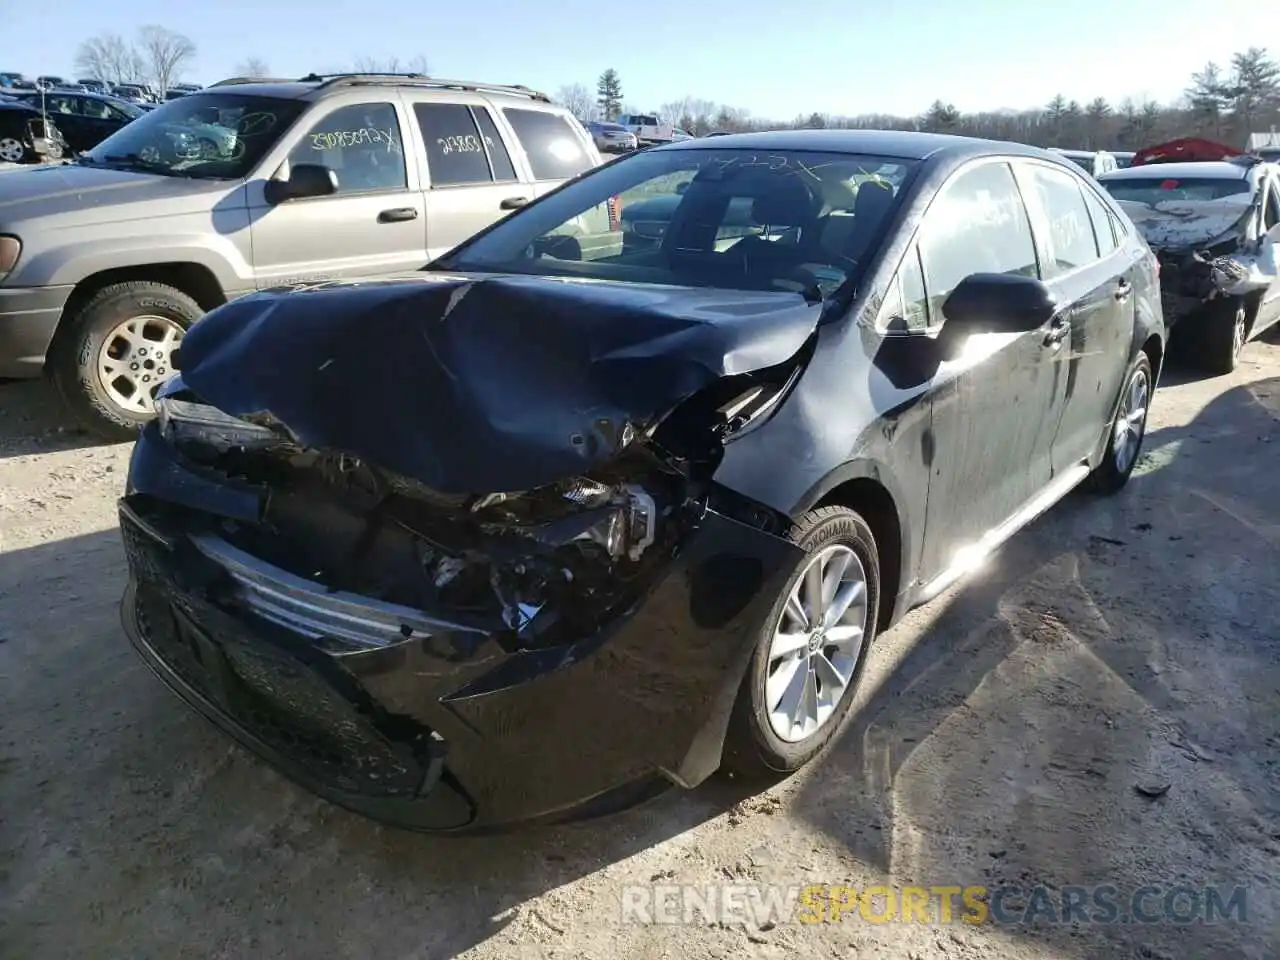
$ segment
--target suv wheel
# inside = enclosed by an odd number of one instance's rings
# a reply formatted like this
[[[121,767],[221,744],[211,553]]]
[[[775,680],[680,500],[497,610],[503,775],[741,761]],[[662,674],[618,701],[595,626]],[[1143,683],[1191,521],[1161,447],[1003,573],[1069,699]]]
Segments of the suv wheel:
[[[97,292],[71,321],[71,326],[61,334],[50,356],[51,377],[70,412],[86,429],[107,439],[131,439],[154,414],[154,393],[173,372],[172,355],[188,328],[204,313],[192,298],[167,284],[134,281],[110,285]]]
[[[875,633],[880,581],[877,548],[870,528],[858,513],[843,507],[822,507],[806,515],[789,536],[805,553],[776,602],[760,636],[737,699],[725,743],[724,768],[750,778],[774,777],[800,769],[827,744],[849,711]]]

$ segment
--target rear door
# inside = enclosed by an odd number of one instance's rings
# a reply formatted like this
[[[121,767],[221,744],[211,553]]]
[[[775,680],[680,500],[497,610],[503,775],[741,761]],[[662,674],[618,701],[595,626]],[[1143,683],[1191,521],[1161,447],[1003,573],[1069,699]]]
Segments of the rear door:
[[[1063,319],[1069,326],[1064,337],[1049,349],[1047,359],[1058,367],[1066,391],[1053,442],[1054,472],[1061,472],[1091,456],[1107,429],[1127,368],[1135,325],[1134,264],[1118,246],[1105,208],[1085,178],[1063,167],[1032,161],[1022,161],[1015,164],[1041,245],[1042,278],[1054,289],[1063,308]]]
[[[941,363],[933,380],[933,450],[921,574],[926,581],[955,567],[957,547],[976,544],[1034,499],[1052,482],[1052,437],[1061,413],[1064,381],[1042,328],[1031,332],[970,335],[957,357]],[[901,280],[909,328],[945,326],[941,307],[952,290],[970,273],[998,273],[1039,277],[1039,257],[1026,206],[1008,160],[996,158],[973,162],[954,174],[925,212],[917,238],[922,270],[917,274],[909,259]]]
[[[513,161],[511,146],[496,124],[491,106],[480,96],[463,96],[451,101],[407,95],[416,131],[416,143],[425,166],[424,187],[426,214],[426,242],[430,260],[439,257],[484,228],[533,199],[534,191]]]
[[[367,277],[419,269],[426,261],[423,199],[414,154],[404,149],[404,124],[397,93],[389,93],[385,99],[344,105],[319,104],[301,123],[285,163],[275,175],[286,176],[290,165],[301,163],[325,165],[337,174],[338,191],[330,196],[292,200],[273,206],[265,201],[261,181],[251,181],[248,189],[255,271],[259,289],[286,283]]]

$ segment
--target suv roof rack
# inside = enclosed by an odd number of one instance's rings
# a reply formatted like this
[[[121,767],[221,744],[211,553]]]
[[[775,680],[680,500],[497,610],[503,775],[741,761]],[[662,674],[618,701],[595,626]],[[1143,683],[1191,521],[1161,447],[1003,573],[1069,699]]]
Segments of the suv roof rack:
[[[235,77],[224,79],[208,85],[208,88],[230,85],[258,83],[292,83],[297,81],[290,78],[283,78],[261,77],[246,76],[244,77]]]
[[[526,97],[533,100],[550,103],[552,99],[545,94],[523,85],[508,85],[437,78],[418,73],[369,72],[327,74],[311,73],[295,82],[317,83],[319,88],[343,85],[376,84],[393,85],[409,85],[431,88],[461,90],[472,92],[493,92]]]

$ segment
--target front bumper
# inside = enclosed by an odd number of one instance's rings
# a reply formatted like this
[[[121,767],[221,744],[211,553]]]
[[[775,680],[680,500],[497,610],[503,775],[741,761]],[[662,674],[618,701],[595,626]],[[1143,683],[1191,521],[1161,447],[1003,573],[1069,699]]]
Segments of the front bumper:
[[[248,570],[207,529],[216,513],[250,522],[258,490],[248,486],[228,494],[228,485],[190,470],[151,424],[138,441],[120,513],[131,579],[123,601],[123,624],[138,653],[176,693],[288,776],[330,800],[379,820],[414,829],[449,831],[499,827],[538,819],[560,819],[608,808],[620,797],[644,796],[655,779],[693,787],[717,768],[730,712],[757,633],[800,552],[786,541],[709,510],[672,563],[628,614],[571,644],[540,650],[512,650],[509,641],[414,611],[399,625],[371,600],[333,594],[258,561]]]
[[[39,376],[43,369],[46,355],[66,304],[73,290],[73,286],[21,287],[6,287],[0,284],[0,378],[25,378]]]

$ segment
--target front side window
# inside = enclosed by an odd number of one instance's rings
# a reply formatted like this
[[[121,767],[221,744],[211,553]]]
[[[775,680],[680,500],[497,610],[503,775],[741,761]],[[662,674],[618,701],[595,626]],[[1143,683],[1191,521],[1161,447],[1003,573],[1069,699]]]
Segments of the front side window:
[[[1053,261],[1044,275],[1049,278],[1095,262],[1100,254],[1079,180],[1066,172],[1033,164],[1027,167],[1030,178],[1048,222]]]
[[[170,176],[206,179],[240,179],[247,177],[308,105],[301,101],[239,94],[210,92],[184,97],[143,113],[81,157],[78,162]]]
[[[497,133],[487,109],[463,104],[437,103],[416,103],[414,111],[426,148],[430,180],[433,186],[449,186],[482,183],[514,179],[514,171],[505,147]]]
[[[437,264],[443,269],[506,272],[665,284],[799,292],[810,298],[824,296],[859,274],[880,246],[914,162],[870,156],[802,151],[760,152],[724,149],[641,152],[594,171],[508,217],[489,232],[462,245]]]
[[[336,173],[339,194],[407,189],[407,179],[401,132],[394,105],[385,102],[349,105],[335,110],[314,123],[294,147],[289,156],[290,164],[303,163],[324,165]]]
[[[920,243],[930,316],[941,320],[943,302],[963,279],[973,273],[992,273],[1039,277],[1039,269],[1035,246],[1026,209],[1009,164],[1002,162],[984,162],[961,173],[947,185],[925,214]]]
[[[514,130],[529,160],[535,180],[557,180],[570,178],[590,168],[593,163],[576,131],[562,116],[550,112],[526,109],[508,108],[502,111]]]

